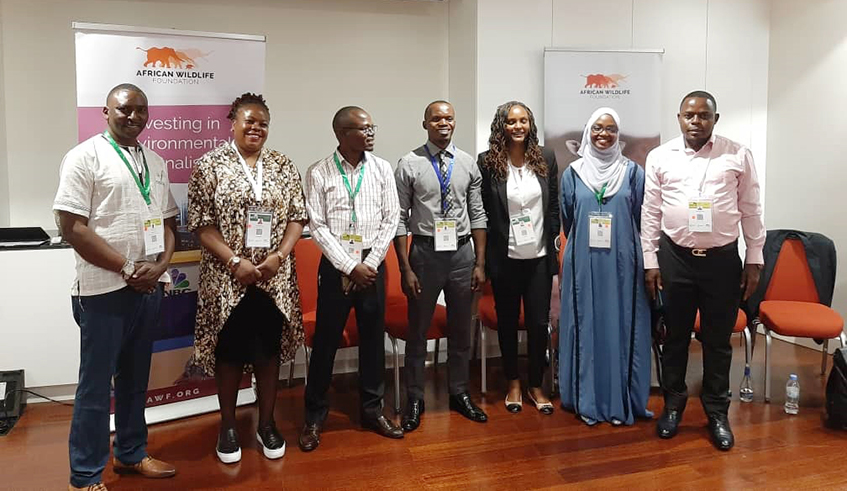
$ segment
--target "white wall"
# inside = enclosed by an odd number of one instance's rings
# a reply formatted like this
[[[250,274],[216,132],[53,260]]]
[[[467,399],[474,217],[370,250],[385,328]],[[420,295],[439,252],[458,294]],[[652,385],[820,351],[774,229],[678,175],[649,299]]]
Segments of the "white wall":
[[[478,9],[478,57],[477,152],[487,150],[491,123],[496,109],[500,104],[512,100],[522,101],[531,108],[539,125],[543,122],[543,47],[551,45],[551,22],[552,0],[524,0],[517,2],[506,0],[481,0]]]
[[[847,3],[837,1],[809,0],[802,2],[775,0],[772,6],[768,114],[768,146],[769,154],[766,225],[769,229],[788,228],[822,233],[834,240],[840,253],[833,307],[847,319],[847,227],[842,199],[847,178],[847,141],[844,137],[847,132],[847,100],[844,96],[842,81],[847,77],[847,33],[842,22],[847,16]]]
[[[424,106],[433,99],[448,97],[448,3],[383,0],[241,0],[237,2],[220,0],[0,0],[2,39],[0,82],[0,104],[5,99],[5,149],[0,138],[0,173],[8,175],[9,218],[13,226],[35,225],[55,229],[50,209],[58,180],[58,167],[64,153],[76,143],[74,40],[70,22],[77,21],[267,35],[265,94],[271,107],[272,125],[268,145],[290,155],[301,169],[330,153],[336,144],[330,126],[332,115],[342,105],[360,105],[370,112],[380,129],[375,152],[393,162],[410,149],[425,141],[420,123]],[[0,224],[5,210],[3,181],[0,177]],[[4,173],[2,161],[10,163]]]
[[[9,199],[8,176],[8,170],[6,148],[6,123],[5,118],[1,116],[6,114],[5,103],[3,52],[2,47],[4,43],[3,40],[3,18],[2,5],[0,5],[0,227],[5,227],[9,225]]]
[[[666,141],[680,134],[675,117],[681,97],[692,90],[707,89],[717,97],[721,119],[716,131],[751,147],[764,182],[767,97],[769,0],[609,0],[600,4],[575,0],[523,0],[518,8],[510,0],[487,0],[479,5],[479,115],[477,144],[486,149],[490,123],[496,106],[511,99],[522,100],[532,108],[539,125],[543,127],[543,47],[567,47],[645,49],[664,48],[662,84],[663,101],[662,140]]]
[[[455,144],[466,151],[475,155],[477,98],[478,87],[477,72],[477,40],[478,0],[449,0],[449,43],[448,47],[449,71],[449,98],[456,112],[456,127],[454,137]]]

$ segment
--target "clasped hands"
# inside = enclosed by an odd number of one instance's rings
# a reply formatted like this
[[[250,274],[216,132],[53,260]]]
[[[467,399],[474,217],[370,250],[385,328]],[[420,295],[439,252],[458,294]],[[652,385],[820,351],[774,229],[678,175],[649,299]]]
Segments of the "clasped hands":
[[[239,283],[245,286],[251,285],[261,281],[267,281],[276,275],[281,265],[281,258],[279,253],[271,253],[259,265],[255,265],[248,259],[242,257],[233,273]]]
[[[126,279],[126,283],[137,292],[146,294],[153,293],[158,285],[159,279],[167,268],[167,264],[162,264],[158,262],[139,261],[135,263],[135,268],[133,273],[130,277]]]
[[[347,277],[350,281],[343,285],[345,295],[349,294],[349,293],[363,290],[374,284],[377,278],[378,271],[372,267],[363,263],[358,263],[353,269]]]

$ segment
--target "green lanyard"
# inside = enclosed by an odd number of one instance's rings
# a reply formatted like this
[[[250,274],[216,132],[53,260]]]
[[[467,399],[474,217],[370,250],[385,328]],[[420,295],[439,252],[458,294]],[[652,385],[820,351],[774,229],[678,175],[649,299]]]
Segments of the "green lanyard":
[[[126,157],[108,131],[104,131],[103,135],[115,150],[123,161],[133,177],[138,188],[147,205],[151,205],[150,192],[150,177],[148,165],[143,150],[141,152],[143,160],[144,168],[147,177],[145,181],[141,178],[133,167],[128,161]]]
[[[357,217],[355,207],[355,198],[360,190],[365,170],[365,162],[361,162],[361,169],[359,173],[358,181],[354,192],[352,188],[349,180],[338,158],[337,153],[333,153],[334,162],[343,179],[346,188],[351,201],[352,213],[351,219],[353,223],[357,223]]]
[[[602,203],[607,187],[608,183],[606,183],[599,192],[595,191],[594,193],[598,203],[598,205],[602,205]]]

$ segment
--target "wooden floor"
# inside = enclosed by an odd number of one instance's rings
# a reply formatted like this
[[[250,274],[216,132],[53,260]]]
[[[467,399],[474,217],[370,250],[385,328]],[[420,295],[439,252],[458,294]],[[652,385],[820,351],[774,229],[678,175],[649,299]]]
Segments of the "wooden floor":
[[[715,451],[707,439],[704,414],[696,397],[690,401],[679,436],[667,442],[655,437],[653,421],[639,421],[632,427],[586,426],[569,413],[557,409],[553,416],[542,416],[527,404],[517,416],[506,412],[502,402],[504,386],[496,361],[489,368],[489,393],[481,403],[491,418],[487,424],[472,423],[447,410],[445,366],[430,372],[426,412],[421,429],[396,442],[359,429],[355,375],[336,376],[332,390],[333,409],[326,424],[321,447],[306,455],[296,447],[297,434],[303,420],[303,384],[280,390],[275,420],[289,445],[286,456],[278,461],[267,461],[256,447],[254,407],[239,408],[239,431],[242,437],[243,457],[241,463],[227,466],[216,461],[214,450],[219,420],[216,413],[157,425],[150,428],[149,453],[178,466],[178,475],[172,479],[156,481],[133,476],[118,477],[108,466],[103,481],[113,490],[302,489],[457,489],[553,488],[567,489],[847,489],[844,455],[847,448],[847,433],[823,428],[824,378],[819,375],[820,353],[775,340],[772,404],[763,403],[763,371],[764,339],[760,337],[753,361],[755,400],[751,405],[738,403],[737,394],[743,363],[743,351],[736,344],[732,374],[733,402],[729,414],[738,444],[728,454]],[[68,474],[67,441],[71,407],[41,404],[30,405],[10,435],[0,438],[0,489],[66,489]],[[802,389],[800,415],[790,417],[783,412],[784,384],[790,371],[798,373]],[[699,393],[700,362],[699,343],[693,343],[688,384],[693,395]],[[661,410],[661,399],[655,390],[648,406],[657,413]],[[392,401],[391,383],[387,383],[386,401]],[[474,387],[478,387],[479,370],[476,364]]]

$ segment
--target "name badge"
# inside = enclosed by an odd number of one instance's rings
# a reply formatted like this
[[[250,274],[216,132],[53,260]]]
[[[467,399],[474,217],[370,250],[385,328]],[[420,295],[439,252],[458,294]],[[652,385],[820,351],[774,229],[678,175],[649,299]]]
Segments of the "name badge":
[[[439,252],[444,251],[456,251],[458,246],[457,235],[457,220],[453,219],[435,219],[434,249]]]
[[[247,225],[246,242],[245,244],[247,248],[270,248],[273,217],[273,211],[249,206],[247,214]]]
[[[530,215],[527,213],[523,213],[519,215],[514,215],[510,217],[511,226],[516,245],[520,246],[526,244],[535,243],[536,239]]]
[[[712,198],[699,197],[689,201],[689,232],[712,232]]]
[[[596,248],[611,249],[612,229],[613,218],[612,214],[599,212],[591,212],[589,215],[589,247]]]
[[[341,237],[341,241],[345,251],[357,264],[362,262],[363,241],[361,235],[351,234],[343,234]]]
[[[157,255],[164,252],[164,221],[161,215],[157,212],[151,212],[143,223],[145,254],[147,256]]]

